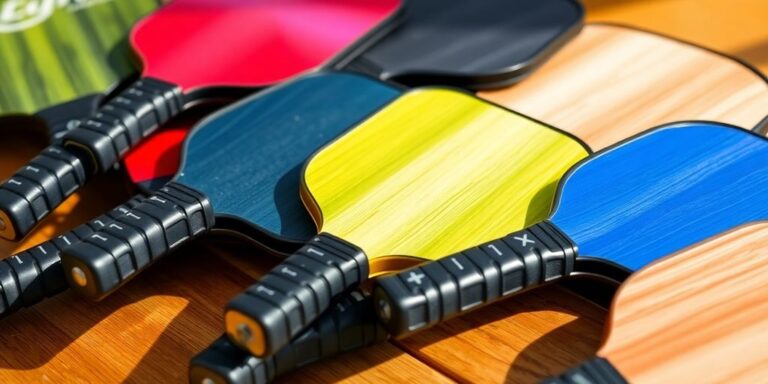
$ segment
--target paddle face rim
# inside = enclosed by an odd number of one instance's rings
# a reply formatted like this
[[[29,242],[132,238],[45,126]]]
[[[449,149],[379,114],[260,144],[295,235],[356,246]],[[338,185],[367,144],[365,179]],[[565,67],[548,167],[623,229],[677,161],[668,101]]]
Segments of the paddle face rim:
[[[448,246],[460,250],[481,241],[474,236],[493,238],[496,232],[505,232],[545,218],[549,214],[555,184],[569,167],[589,153],[588,148],[575,138],[543,123],[512,112],[458,90],[433,87],[427,87],[408,92],[356,127],[317,152],[304,167],[301,192],[302,200],[321,231],[341,238],[361,248],[368,256],[372,276],[412,265],[416,261],[439,258],[450,252],[429,243],[443,243],[436,238],[451,238],[455,243]],[[496,183],[484,172],[470,177],[475,183],[468,182],[458,176],[442,178],[452,170],[464,176],[476,173],[480,167],[469,166],[465,169],[450,164],[436,172],[431,166],[433,161],[453,154],[452,150],[463,147],[463,140],[483,130],[487,131],[485,136],[470,145],[457,157],[479,163],[487,159],[480,153],[486,150],[482,145],[495,141],[497,146],[487,150],[495,164],[506,161],[506,167],[516,171],[505,172],[499,187],[478,196],[472,193]],[[483,199],[499,207],[514,207],[513,224],[506,223],[480,233],[454,237],[446,233],[459,230],[445,224],[454,219],[453,215],[463,214],[488,223],[475,217],[489,215],[492,210],[476,202]],[[473,198],[473,204],[451,206],[452,192],[440,197],[422,194],[433,180],[450,180],[436,189],[444,190],[461,189]],[[413,212],[396,224],[389,222],[386,230],[372,230],[385,227],[382,223],[403,212],[384,208],[388,205],[426,213],[423,217]],[[498,150],[503,145],[513,146],[515,142],[524,142],[537,149],[522,150],[512,155]],[[414,228],[416,222],[446,214],[443,222],[435,221],[434,229],[420,230]],[[402,199],[403,193],[426,200],[435,197],[437,207]],[[517,187],[524,182],[527,188],[519,188],[519,198],[509,199],[504,192]],[[401,146],[403,155],[389,163],[381,162]],[[548,161],[534,163],[541,168],[528,168],[537,155],[547,155]],[[408,186],[419,184],[407,193],[397,190],[399,181]],[[364,218],[357,221],[359,212],[375,212]],[[378,244],[378,238],[389,238],[392,244]],[[534,177],[512,177],[507,174],[522,176],[526,172]],[[463,116],[458,122],[453,119],[458,112]],[[406,233],[413,234],[413,238],[402,240]],[[441,115],[443,120],[433,119],[433,115]],[[341,190],[354,183],[353,189]],[[373,201],[372,205],[366,205],[365,199]],[[346,233],[345,225],[353,230]],[[347,200],[339,196],[353,196]],[[435,130],[447,132],[435,134]]]
[[[166,5],[137,24],[131,34],[131,45],[144,66],[143,76],[156,78],[177,84],[187,93],[211,87],[263,87],[272,85],[299,73],[314,69],[346,49],[353,49],[356,39],[365,44],[365,36],[374,34],[378,28],[389,28],[400,8],[400,0],[378,0],[367,2],[346,0],[342,2],[301,0],[286,2],[271,0],[250,1],[246,0],[177,0]],[[199,50],[200,45],[217,51],[214,55]],[[307,41],[306,36],[317,36],[317,40]],[[329,26],[334,26],[333,33],[328,34]],[[194,67],[191,63],[206,63]],[[241,47],[251,47],[247,52]],[[310,29],[319,28],[323,31],[314,31]],[[305,20],[315,20],[312,24]]]
[[[687,121],[661,125],[634,137],[628,138],[597,153],[593,156],[578,163],[563,177],[558,187],[550,220],[556,225],[567,232],[577,244],[586,242],[569,232],[569,226],[579,225],[577,220],[573,218],[559,218],[558,214],[568,209],[566,200],[572,200],[574,197],[567,197],[569,184],[576,177],[582,177],[580,173],[586,167],[593,166],[606,157],[623,150],[629,146],[638,146],[646,140],[655,140],[655,135],[674,134],[684,131],[693,132],[697,130],[716,130],[737,139],[750,140],[760,148],[752,151],[752,156],[764,156],[768,151],[768,139],[753,132],[731,125],[717,122],[703,121]],[[584,275],[598,278],[616,283],[621,283],[633,272],[671,253],[679,251],[681,247],[671,249],[657,256],[649,257],[638,261],[631,257],[623,262],[618,261],[599,254],[586,251],[581,247],[580,254],[577,258],[575,275]],[[740,215],[739,221],[732,225],[723,227],[721,231],[716,231],[707,236],[697,238],[682,245],[683,248],[699,242],[720,232],[729,230],[754,220],[764,220],[765,217],[758,216],[741,218],[741,216],[748,216],[752,213]],[[704,226],[711,226],[712,222],[700,223],[698,228],[704,230]],[[624,265],[627,261],[641,264],[637,266]],[[674,237],[673,241],[684,242],[678,237]],[[679,236],[688,236],[687,232]],[[738,168],[733,166],[728,169]],[[594,246],[587,244],[590,248]],[[749,166],[754,164],[745,164]],[[754,213],[758,215],[763,213]]]

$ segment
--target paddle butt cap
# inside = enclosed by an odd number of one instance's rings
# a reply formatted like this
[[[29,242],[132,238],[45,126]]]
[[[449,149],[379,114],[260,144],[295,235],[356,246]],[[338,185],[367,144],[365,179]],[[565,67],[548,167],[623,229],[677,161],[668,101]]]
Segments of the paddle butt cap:
[[[120,215],[114,222],[74,244],[65,248],[61,256],[66,276],[71,287],[81,295],[96,300],[102,299],[134,277],[153,262],[191,240],[209,231],[214,225],[213,209],[207,197],[197,191],[176,183],[169,183],[153,195],[145,199],[142,203]]]
[[[245,292],[237,296],[229,303],[225,312],[225,319],[227,335],[236,344],[259,357],[271,356],[305,329],[329,307],[335,297],[367,280],[369,271],[367,257],[359,248],[341,239],[326,233],[321,233],[267,274]]]
[[[374,296],[377,311],[385,326],[393,337],[404,337],[412,333],[435,325],[443,321],[518,292],[572,274],[577,251],[576,246],[552,224],[545,221],[518,232],[512,233],[501,238],[438,260],[426,263],[399,273],[377,278]]]

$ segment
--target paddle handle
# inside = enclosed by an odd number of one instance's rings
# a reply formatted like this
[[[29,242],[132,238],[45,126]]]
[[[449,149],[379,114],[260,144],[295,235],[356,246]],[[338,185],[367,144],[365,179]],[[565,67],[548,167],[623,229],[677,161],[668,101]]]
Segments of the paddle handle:
[[[226,332],[232,341],[259,358],[272,355],[302,332],[330,306],[334,298],[368,279],[369,270],[367,257],[359,248],[341,239],[326,233],[321,233],[263,277],[255,284],[229,302],[225,311]]]
[[[140,198],[134,198],[105,214],[77,227],[70,231],[9,258],[0,261],[0,295],[2,299],[0,303],[0,317],[5,317],[23,308],[31,306],[46,298],[62,292],[68,287],[60,262],[60,253],[63,248],[75,242],[112,223],[115,218],[138,204]]]
[[[183,107],[182,94],[177,86],[154,79],[141,79],[111,99],[90,117],[65,133],[60,144],[54,144],[45,149],[42,153],[20,169],[0,186],[0,237],[15,241],[22,238],[44,218],[72,194],[85,184],[93,174],[107,170],[121,159],[131,149],[163,123],[181,111]]]
[[[184,106],[183,96],[179,87],[173,84],[150,78],[144,78],[137,81],[113,97],[90,117],[66,133],[62,139],[63,145],[72,152],[79,153],[81,158],[88,163],[87,167],[90,173],[103,172],[115,164],[131,149],[152,133],[161,125],[182,111]]]
[[[376,318],[371,299],[357,289],[341,297],[329,310],[325,312],[307,329],[278,351],[275,355],[262,359],[253,356],[234,345],[224,335],[216,341],[212,345],[192,359],[189,372],[190,383],[262,384],[271,382],[278,376],[323,359],[385,341],[387,334]]]
[[[627,384],[628,382],[608,360],[600,357],[595,357],[557,377],[542,381],[542,384]]]
[[[188,187],[171,182],[133,208],[116,218],[114,222],[64,249],[61,257],[66,277],[70,285],[77,293],[95,300],[100,300],[110,294],[157,260],[189,241],[209,231],[214,225],[213,211],[209,200],[202,194]]]
[[[569,275],[573,270],[577,248],[567,237],[552,224],[545,221],[518,232],[513,233],[496,240],[463,251],[395,274],[377,278],[374,293],[377,311],[389,333],[394,337],[404,337],[412,333],[435,325],[443,321],[524,290]]]

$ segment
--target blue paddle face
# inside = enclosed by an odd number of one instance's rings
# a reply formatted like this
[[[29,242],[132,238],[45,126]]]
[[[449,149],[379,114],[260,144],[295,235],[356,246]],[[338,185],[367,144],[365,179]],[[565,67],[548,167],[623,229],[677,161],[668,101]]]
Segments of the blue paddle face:
[[[552,221],[578,244],[580,255],[609,261],[634,271],[659,258],[744,223],[768,219],[768,140],[743,130],[714,123],[696,123],[675,124],[652,132],[599,154],[578,166],[565,179]]]
[[[266,235],[282,240],[304,242],[317,231],[300,200],[300,173],[304,163],[314,152],[398,96],[399,91],[381,82],[358,75],[339,73],[321,73],[309,75],[242,101],[203,121],[188,138],[183,156],[183,164],[177,176],[178,181],[206,194],[213,205],[217,218],[233,219],[257,228]]]

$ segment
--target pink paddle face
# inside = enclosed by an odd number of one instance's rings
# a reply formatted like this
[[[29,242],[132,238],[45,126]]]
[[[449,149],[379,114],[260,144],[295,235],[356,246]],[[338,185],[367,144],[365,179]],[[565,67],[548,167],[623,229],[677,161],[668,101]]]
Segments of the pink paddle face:
[[[175,0],[142,20],[132,31],[131,44],[143,63],[144,75],[180,85],[185,93],[200,88],[218,86],[257,87],[269,86],[302,72],[316,68],[355,42],[395,13],[401,4],[401,0]]]

